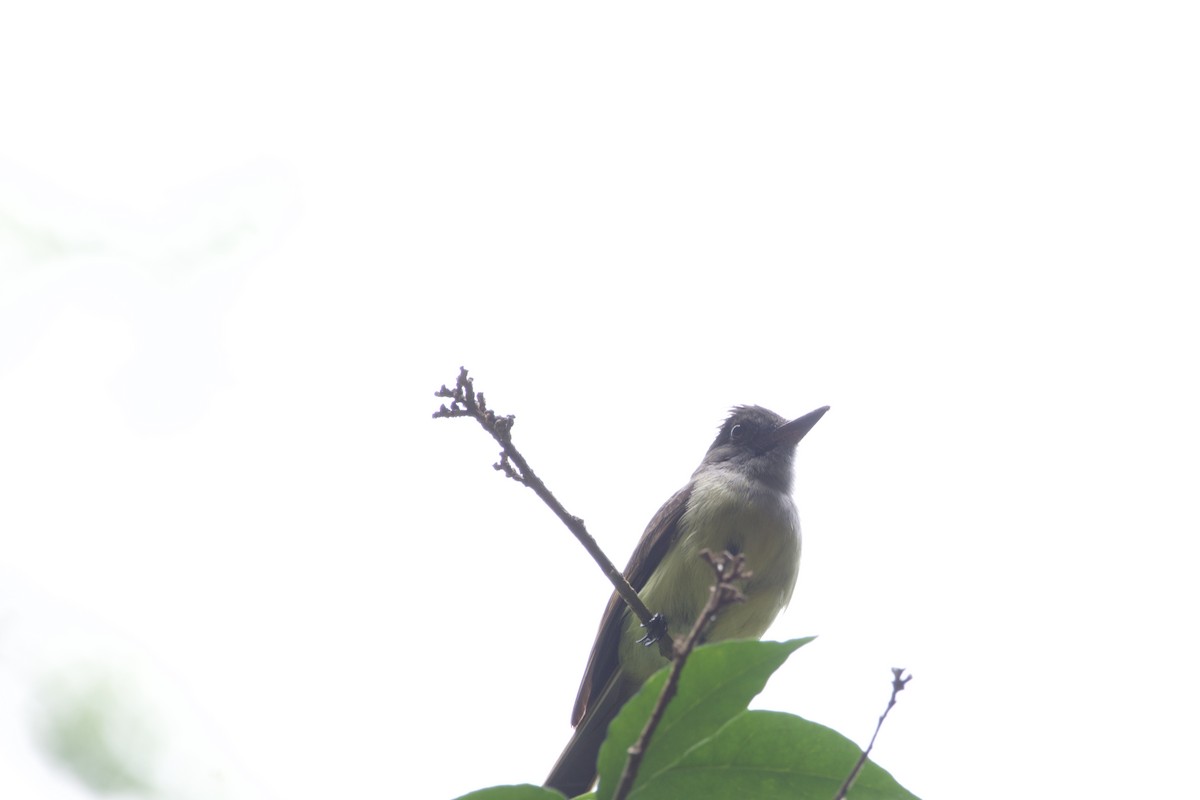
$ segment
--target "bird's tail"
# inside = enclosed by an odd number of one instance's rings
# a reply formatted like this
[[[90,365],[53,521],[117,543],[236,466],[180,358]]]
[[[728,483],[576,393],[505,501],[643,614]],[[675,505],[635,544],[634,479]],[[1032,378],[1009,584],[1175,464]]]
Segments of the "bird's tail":
[[[569,797],[575,797],[588,791],[597,778],[597,758],[602,744],[607,735],[609,725],[625,702],[635,693],[636,686],[631,688],[618,674],[609,682],[593,707],[589,708],[545,781],[545,786],[559,791]]]

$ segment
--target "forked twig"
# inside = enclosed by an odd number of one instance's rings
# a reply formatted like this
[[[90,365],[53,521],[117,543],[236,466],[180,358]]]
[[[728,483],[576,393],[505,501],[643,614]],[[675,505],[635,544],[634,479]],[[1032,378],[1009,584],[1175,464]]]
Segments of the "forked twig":
[[[848,792],[864,766],[867,760],[884,721],[891,709],[895,705],[898,693],[903,690],[912,677],[911,675],[903,676],[904,668],[892,668],[893,678],[891,695],[888,704],[879,719],[876,728],[867,748],[862,753],[849,774],[841,786],[834,800],[845,800]]]
[[[663,657],[672,658],[674,651],[674,644],[666,629],[663,617],[650,611],[623,575],[605,554],[587,530],[582,519],[570,514],[534,472],[526,460],[513,443],[511,433],[515,420],[514,415],[498,415],[487,407],[483,393],[475,391],[467,370],[462,367],[453,390],[444,385],[434,395],[451,400],[448,406],[444,404],[432,414],[434,418],[451,417],[473,417],[501,445],[500,460],[492,467],[510,478],[532,489],[550,508],[576,537],[599,565],[619,594],[647,631],[647,644],[657,642]]]
[[[713,569],[717,582],[711,587],[708,601],[685,638],[676,645],[676,651],[668,677],[646,724],[638,738],[628,750],[628,757],[613,795],[613,800],[624,800],[631,791],[649,744],[666,711],[667,706],[677,692],[680,675],[688,657],[700,641],[720,610],[733,603],[744,600],[743,594],[732,582],[750,577],[752,573],[743,570],[744,555],[734,555],[727,551],[718,557],[706,549],[700,553]]]

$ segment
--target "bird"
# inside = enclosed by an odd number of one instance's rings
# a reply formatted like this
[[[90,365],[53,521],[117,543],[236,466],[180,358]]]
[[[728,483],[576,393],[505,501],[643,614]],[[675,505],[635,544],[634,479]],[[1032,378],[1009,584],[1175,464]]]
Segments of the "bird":
[[[743,585],[744,602],[724,608],[706,634],[706,642],[737,638],[760,638],[792,596],[799,569],[801,546],[799,516],[792,498],[796,445],[830,409],[827,405],[791,421],[759,405],[734,406],[688,483],[661,506],[646,528],[623,574],[650,610],[665,617],[666,632],[675,639],[687,633],[704,606],[714,579],[711,567],[700,557],[701,550],[742,554],[750,576]],[[613,717],[646,680],[668,662],[642,633],[639,622],[615,591],[605,608],[570,718],[575,731],[543,784],[572,798],[589,790],[597,777],[597,755]]]

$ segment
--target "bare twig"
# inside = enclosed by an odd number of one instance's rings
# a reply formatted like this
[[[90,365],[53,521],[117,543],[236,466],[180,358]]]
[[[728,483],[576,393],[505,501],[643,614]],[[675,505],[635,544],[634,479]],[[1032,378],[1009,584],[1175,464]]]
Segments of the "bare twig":
[[[732,582],[750,577],[752,573],[743,570],[744,555],[733,555],[727,551],[716,557],[706,548],[700,553],[713,569],[717,581],[710,589],[710,597],[687,636],[677,644],[670,672],[647,723],[636,741],[628,750],[628,757],[613,796],[613,800],[624,800],[631,790],[651,739],[662,719],[669,703],[676,693],[681,672],[690,654],[701,640],[721,609],[733,603],[744,600],[742,593]]]
[[[895,705],[898,693],[903,690],[912,677],[911,675],[903,676],[904,668],[892,668],[893,677],[891,697],[883,713],[880,717],[868,746],[861,755],[840,788],[834,800],[845,800],[846,796],[865,764],[873,747],[883,723],[891,709]]]
[[[642,624],[657,642],[664,657],[671,658],[674,652],[674,643],[665,628],[662,617],[651,612],[622,574],[601,549],[595,540],[587,531],[583,521],[568,512],[535,473],[513,443],[511,433],[515,420],[513,415],[498,415],[487,407],[483,393],[474,391],[473,382],[464,366],[460,371],[453,390],[444,385],[434,395],[451,399],[449,406],[444,404],[432,414],[434,418],[449,417],[472,417],[501,445],[500,460],[492,467],[510,478],[532,489],[550,508],[576,537],[599,565],[622,598]]]

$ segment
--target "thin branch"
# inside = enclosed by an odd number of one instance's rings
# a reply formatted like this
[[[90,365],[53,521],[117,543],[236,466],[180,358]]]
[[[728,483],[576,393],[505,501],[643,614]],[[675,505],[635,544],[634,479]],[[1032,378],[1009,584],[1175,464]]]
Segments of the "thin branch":
[[[873,735],[868,746],[861,755],[840,788],[834,800],[845,800],[846,796],[865,764],[873,747],[883,723],[891,709],[895,705],[898,693],[903,690],[912,677],[911,675],[903,676],[904,668],[892,668],[893,677],[891,697],[883,713],[880,717]]]
[[[434,395],[451,399],[449,406],[444,404],[433,414],[433,418],[452,417],[473,417],[501,445],[500,460],[492,467],[510,478],[532,489],[569,529],[596,561],[622,598],[648,632],[648,644],[657,640],[661,654],[670,659],[674,651],[674,644],[666,629],[662,616],[651,612],[622,574],[601,549],[595,540],[587,531],[583,521],[567,511],[536,474],[512,442],[511,431],[516,418],[512,415],[498,415],[487,407],[483,393],[475,391],[467,370],[462,366],[453,390],[444,385]]]
[[[734,555],[727,551],[718,557],[706,548],[700,554],[714,570],[716,582],[710,589],[710,597],[687,636],[677,645],[670,672],[647,723],[636,741],[628,750],[628,757],[613,796],[613,800],[624,800],[630,792],[650,742],[665,713],[667,706],[677,692],[680,675],[688,657],[715,619],[719,611],[730,604],[744,600],[743,594],[732,582],[751,577],[750,571],[743,571],[744,555]]]

